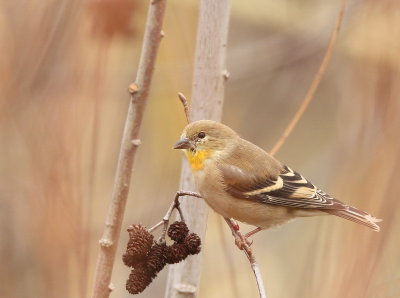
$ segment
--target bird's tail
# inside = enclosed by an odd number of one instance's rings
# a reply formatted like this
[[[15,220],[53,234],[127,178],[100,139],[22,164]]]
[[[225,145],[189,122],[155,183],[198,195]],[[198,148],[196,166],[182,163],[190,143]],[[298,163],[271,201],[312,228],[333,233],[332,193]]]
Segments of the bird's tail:
[[[344,205],[345,209],[334,210],[323,210],[326,211],[326,212],[349,220],[366,226],[372,229],[377,232],[381,231],[380,230],[380,227],[375,223],[377,222],[381,222],[382,220],[374,217],[371,215],[363,211],[353,207],[349,206],[345,206]]]

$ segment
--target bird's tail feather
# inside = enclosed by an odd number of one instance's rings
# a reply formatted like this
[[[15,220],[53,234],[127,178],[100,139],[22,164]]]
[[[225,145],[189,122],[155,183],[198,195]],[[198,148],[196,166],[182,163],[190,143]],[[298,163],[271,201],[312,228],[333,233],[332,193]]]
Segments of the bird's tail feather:
[[[372,229],[377,232],[381,231],[380,230],[380,227],[375,223],[377,222],[381,222],[382,220],[374,217],[371,215],[363,211],[353,207],[349,206],[345,206],[345,209],[333,210],[327,210],[325,211],[329,213],[349,220],[366,226]]]

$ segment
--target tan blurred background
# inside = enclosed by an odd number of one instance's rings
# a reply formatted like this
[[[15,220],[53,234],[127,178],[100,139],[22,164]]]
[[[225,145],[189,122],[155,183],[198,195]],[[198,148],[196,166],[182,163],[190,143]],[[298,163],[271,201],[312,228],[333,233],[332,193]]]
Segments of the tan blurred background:
[[[97,248],[110,198],[117,157],[128,100],[127,87],[134,79],[139,56],[148,1],[130,0],[40,0],[24,1],[0,2],[0,297],[88,297],[91,289]],[[399,178],[397,171],[400,166],[400,2],[396,0],[354,0],[349,3],[333,58],[311,105],[277,157],[338,198],[384,219],[379,234],[356,224],[335,217],[300,219],[274,230],[256,234],[253,246],[260,264],[269,297],[289,298],[294,297],[400,297]],[[228,66],[231,76],[226,89],[224,121],[246,138],[269,150],[277,140],[304,97],[323,55],[339,9],[340,1],[308,0],[283,1],[233,0],[228,52]],[[116,288],[111,297],[129,297],[124,288],[129,271],[120,260],[127,238],[125,228],[132,223],[153,224],[163,216],[178,186],[181,155],[171,149],[186,121],[176,95],[179,90],[190,96],[197,16],[197,1],[169,0],[164,29],[166,35],[161,46],[141,136],[142,144],[136,157],[133,180],[112,280]],[[246,258],[234,246],[227,228],[221,233],[218,216],[210,212],[207,236],[203,247],[204,255],[200,297],[257,297],[256,285]],[[164,270],[148,289],[137,297],[163,297],[167,270]],[[229,264],[225,255],[231,256],[233,262]]]

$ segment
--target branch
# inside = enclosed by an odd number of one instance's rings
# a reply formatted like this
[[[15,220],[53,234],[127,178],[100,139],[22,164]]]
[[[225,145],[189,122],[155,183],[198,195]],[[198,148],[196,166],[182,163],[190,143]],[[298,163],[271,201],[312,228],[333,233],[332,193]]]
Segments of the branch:
[[[260,298],[266,298],[266,294],[262,279],[261,272],[255,258],[255,256],[250,246],[247,242],[247,239],[239,232],[237,224],[231,219],[229,218],[224,218],[231,230],[233,236],[235,237],[235,241],[238,247],[242,250],[243,250],[247,257],[250,263],[252,269],[255,276],[259,292]]]
[[[342,0],[342,4],[336,20],[336,24],[331,36],[329,43],[322,61],[318,70],[301,105],[293,117],[283,133],[274,146],[270,152],[271,155],[275,155],[279,150],[285,142],[287,138],[291,133],[303,115],[309,104],[313,98],[322,78],[330,61],[332,54],[343,19],[344,14],[347,0]]]
[[[184,196],[190,196],[200,198],[202,198],[200,194],[195,192],[187,191],[178,191],[175,196],[173,203],[170,206],[166,214],[163,218],[164,219],[149,229],[148,230],[150,233],[162,225],[163,225],[163,231],[161,237],[163,239],[165,239],[166,232],[168,227],[170,218],[174,209],[177,209],[179,213],[181,220],[184,221],[184,219],[182,211],[180,207],[179,197]]]
[[[162,35],[162,24],[165,10],[166,0],[151,1],[148,12],[147,21],[140,60],[135,83],[131,84],[129,89],[131,96],[121,144],[111,201],[107,216],[103,235],[100,241],[100,248],[97,260],[93,293],[92,298],[108,298],[113,287],[110,283],[114,261],[129,189],[134,159],[137,149],[140,144],[139,135],[141,124],[150,86],[157,54]]]
[[[227,73],[225,69],[226,61],[226,50],[229,21],[229,0],[199,0],[199,16],[194,69],[191,100],[191,119],[194,121],[202,119],[221,120],[223,100],[224,96],[224,86],[226,81]],[[195,298],[197,293],[200,279],[201,263],[201,253],[180,263],[170,267],[165,296],[169,298],[176,297]],[[208,213],[208,208],[203,200],[182,200],[181,207],[184,212],[188,226],[204,240]],[[183,163],[180,184],[180,189],[185,189],[192,190],[196,189],[193,177],[187,163]]]
[[[179,92],[178,95],[179,98],[183,106],[186,118],[188,124],[191,123],[190,110],[187,99],[186,98],[183,93]]]

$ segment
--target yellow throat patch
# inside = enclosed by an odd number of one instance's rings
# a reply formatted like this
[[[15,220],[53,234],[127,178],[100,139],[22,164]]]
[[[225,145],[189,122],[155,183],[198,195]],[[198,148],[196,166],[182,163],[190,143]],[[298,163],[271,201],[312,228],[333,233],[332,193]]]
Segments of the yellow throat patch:
[[[203,169],[203,163],[207,158],[211,156],[211,151],[209,150],[199,150],[193,153],[192,151],[186,150],[185,149],[185,153],[188,161],[192,170],[193,171],[197,171]]]

